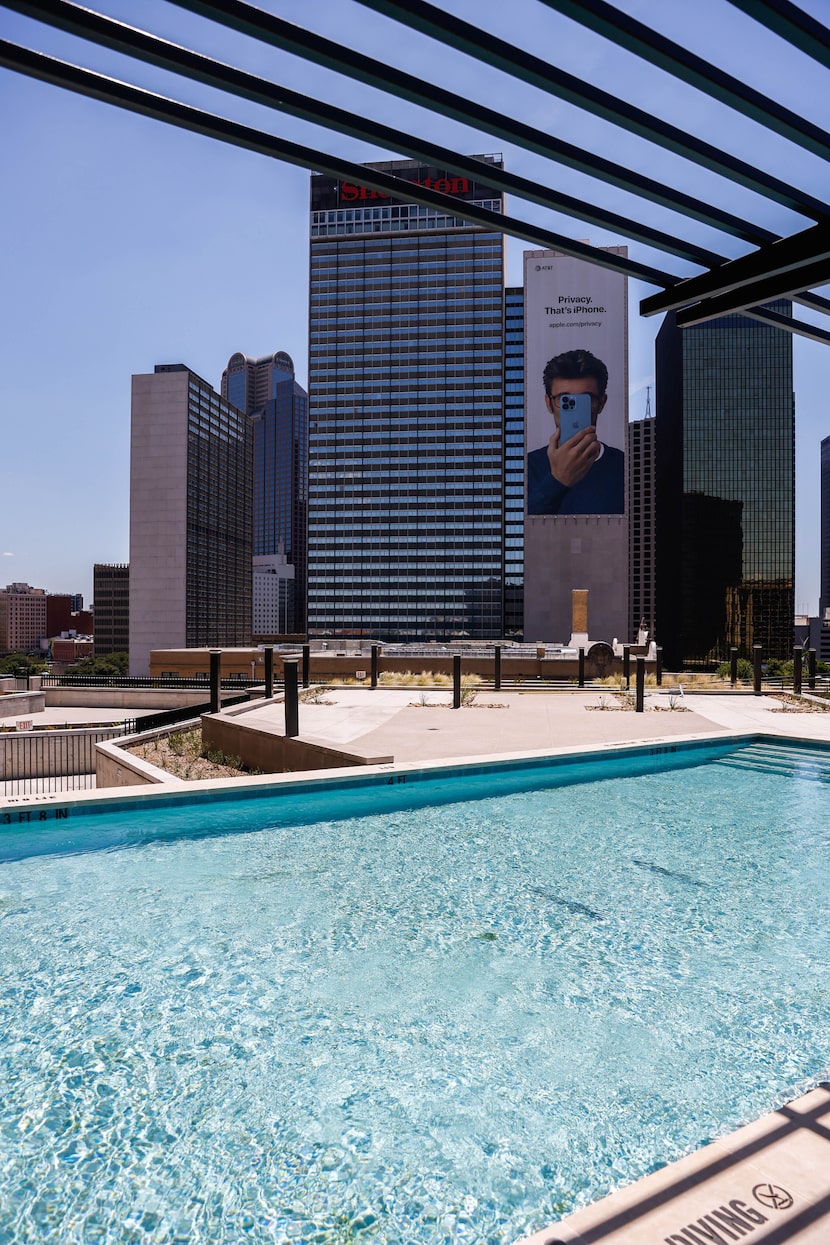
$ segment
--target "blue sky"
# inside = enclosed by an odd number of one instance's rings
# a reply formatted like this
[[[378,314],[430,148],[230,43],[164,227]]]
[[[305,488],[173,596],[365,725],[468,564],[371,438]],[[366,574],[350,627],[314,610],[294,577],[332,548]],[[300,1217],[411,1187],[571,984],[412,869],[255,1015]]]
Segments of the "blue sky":
[[[21,579],[53,591],[80,591],[91,600],[93,562],[128,559],[130,376],[162,362],[184,362],[217,387],[229,355],[289,351],[302,384],[307,380],[308,173],[0,69],[0,115],[4,118],[2,222],[4,245],[0,308],[0,583]],[[783,234],[805,227],[804,219],[537,90],[527,87],[346,0],[260,0],[261,7],[629,165]],[[728,256],[743,253],[742,244],[532,155],[200,20],[161,0],[95,0],[94,8],[293,88],[468,152],[502,151],[509,169],[697,239]],[[608,44],[534,0],[457,0],[442,6],[826,199],[829,195],[826,164]],[[619,6],[822,125],[829,73],[761,29],[724,0],[698,0],[693,6],[659,0],[632,0]],[[356,161],[397,156],[141,65],[0,9],[0,36]],[[816,612],[819,570],[819,441],[830,432],[824,392],[829,347],[795,338],[797,529],[796,608]],[[630,282],[630,414],[641,414],[653,375],[653,341],[660,319],[641,320],[636,307],[651,288]],[[514,214],[599,245],[625,240],[513,199]],[[695,269],[634,243],[631,256],[681,274]],[[523,242],[508,242],[508,280],[520,285]],[[802,0],[803,8],[826,20],[827,0]]]

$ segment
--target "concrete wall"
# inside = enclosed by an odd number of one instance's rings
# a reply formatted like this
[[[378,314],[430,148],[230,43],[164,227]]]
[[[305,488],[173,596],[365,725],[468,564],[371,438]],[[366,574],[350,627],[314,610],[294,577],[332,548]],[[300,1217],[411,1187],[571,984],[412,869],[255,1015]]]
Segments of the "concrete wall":
[[[45,706],[45,692],[31,691],[4,695],[0,693],[0,718],[4,719],[11,718],[26,718],[35,713],[41,712]]]
[[[526,655],[512,656],[509,646],[503,646],[501,663],[503,679],[576,680],[578,673],[578,659]],[[318,682],[336,678],[355,677],[356,671],[364,670],[368,679],[371,663],[370,654],[343,653],[334,648],[327,650],[313,650],[311,654],[311,679]],[[453,659],[451,654],[411,656],[384,654],[379,653],[379,669],[381,673],[429,672],[452,675]],[[170,652],[152,654],[152,669],[154,677],[164,670],[180,673],[182,678],[209,671],[208,650],[182,650],[177,664],[177,654]],[[495,658],[491,655],[464,655],[462,649],[462,674],[476,673],[487,679],[494,678]],[[616,657],[610,669],[600,668],[586,655],[586,678],[599,677],[607,673],[622,674],[622,660]],[[247,657],[250,650],[236,650],[245,655],[240,664],[232,656],[232,650],[223,650],[222,672],[251,665]],[[274,654],[274,677],[281,681],[283,677],[283,657],[301,658],[301,649],[294,654]],[[631,653],[644,655],[645,650],[632,646]],[[256,665],[257,677],[262,677],[262,666]],[[650,661],[647,668],[651,670],[654,664]]]
[[[393,756],[361,757],[306,741],[301,738],[288,738],[267,730],[245,725],[244,716],[204,715],[202,719],[202,743],[208,748],[220,750],[227,755],[241,758],[242,763],[251,769],[258,769],[265,773],[300,771],[392,762]]]
[[[0,734],[0,781],[25,778],[91,774],[96,771],[95,746],[98,741],[114,737],[118,732],[104,729],[85,729],[64,731],[12,732]]]
[[[525,610],[524,633],[528,642],[567,643],[571,634],[571,593],[574,588],[588,590],[588,633],[594,640],[627,642],[632,638],[628,634],[628,520],[626,516],[533,516],[531,521],[526,520],[525,539]]]
[[[85,688],[64,686],[45,689],[46,705],[50,707],[106,708],[136,710],[141,709],[153,709],[159,712],[207,703],[210,699],[209,687],[194,690],[141,688]]]
[[[101,742],[96,745],[95,758],[96,789],[144,785],[167,784],[186,786],[186,782],[151,764],[111,742]]]

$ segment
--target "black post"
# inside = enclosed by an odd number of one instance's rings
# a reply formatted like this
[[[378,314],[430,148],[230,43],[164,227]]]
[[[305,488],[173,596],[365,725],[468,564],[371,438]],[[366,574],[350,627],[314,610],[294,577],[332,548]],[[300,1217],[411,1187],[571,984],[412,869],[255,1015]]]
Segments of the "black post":
[[[656,646],[656,666],[655,670],[657,687],[662,685],[663,661],[663,651],[661,646]]]
[[[585,685],[585,649],[581,646],[578,650],[578,686],[583,689]]]
[[[221,650],[210,650],[210,713],[218,713],[220,706],[220,678]]]
[[[267,645],[264,650],[265,670],[265,690],[264,692],[265,698],[273,698],[273,659],[274,653],[273,646]]]
[[[626,691],[630,688],[630,645],[623,645],[623,675],[626,685]]]
[[[294,659],[283,659],[284,683],[285,727],[285,738],[292,738],[298,736],[299,732],[298,693],[298,660]]]
[[[636,656],[636,678],[635,701],[635,710],[638,714],[644,712],[645,663],[645,658],[641,656]]]
[[[816,649],[810,648],[808,651],[808,686],[810,690],[814,690],[816,683]]]
[[[302,684],[303,688],[308,688],[310,684],[310,644],[305,644],[302,648],[303,671],[302,676]]]
[[[737,647],[730,647],[730,679],[732,687],[736,686],[737,680],[737,671],[738,651]]]
[[[371,663],[370,686],[377,689],[378,683],[378,662],[379,644],[371,644]]]
[[[756,643],[753,647],[753,681],[754,693],[756,696],[761,694],[762,672],[762,646]]]
[[[461,706],[461,657],[458,653],[453,656],[453,708],[458,710]]]
[[[801,646],[795,646],[793,650],[793,693],[800,696],[802,689],[803,650]]]
[[[501,645],[496,645],[494,651],[494,690],[501,690]]]

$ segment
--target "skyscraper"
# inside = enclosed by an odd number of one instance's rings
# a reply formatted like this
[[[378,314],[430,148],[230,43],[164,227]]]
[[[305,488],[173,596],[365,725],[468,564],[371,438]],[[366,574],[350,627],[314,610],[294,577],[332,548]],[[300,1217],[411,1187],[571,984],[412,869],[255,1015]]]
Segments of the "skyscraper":
[[[824,620],[826,612],[830,607],[830,436],[821,440],[820,455],[820,508],[821,512],[820,527],[820,592],[819,617]]]
[[[725,660],[732,645],[749,657],[754,644],[761,644],[765,658],[787,658],[792,646],[794,604],[794,419],[792,377],[792,339],[787,333],[744,316],[732,315],[680,330],[670,314],[658,334],[656,352],[657,417],[656,612],[658,638],[670,668]],[[790,303],[781,299],[770,306],[789,314]]]
[[[220,397],[211,386],[182,364],[157,365],[153,374],[133,375],[130,484],[130,674],[148,674],[150,649],[250,644],[252,614],[252,426],[249,418]]]
[[[107,656],[116,652],[129,652],[129,566],[125,564],[94,564],[93,572],[94,634],[94,657]]]
[[[524,629],[524,506],[525,484],[524,425],[524,287],[512,287],[505,290],[505,559],[504,634],[506,638],[522,640]]]
[[[328,176],[311,176],[311,223],[308,633],[401,640],[499,637],[503,631],[504,451],[504,237],[453,216],[450,194],[502,211],[502,196],[486,186],[487,164],[501,166],[499,157],[484,156],[480,183],[406,160],[370,166],[448,194],[446,211],[417,206]]]
[[[281,615],[289,632],[304,632],[306,627],[308,440],[308,394],[296,381],[293,360],[286,352],[277,353],[254,360],[238,352],[232,356],[222,376],[221,396],[252,417],[254,444],[253,507],[254,522],[253,539],[253,556],[275,559],[273,570],[279,576],[279,568],[287,562],[293,569],[291,574],[280,577],[284,582],[282,591],[290,606]],[[253,586],[273,583],[256,575]]]
[[[656,470],[655,420],[648,407],[645,418],[630,422],[627,429],[628,439],[627,465],[629,485],[629,639],[635,639],[641,630],[646,630],[652,638],[655,632],[655,506]]]

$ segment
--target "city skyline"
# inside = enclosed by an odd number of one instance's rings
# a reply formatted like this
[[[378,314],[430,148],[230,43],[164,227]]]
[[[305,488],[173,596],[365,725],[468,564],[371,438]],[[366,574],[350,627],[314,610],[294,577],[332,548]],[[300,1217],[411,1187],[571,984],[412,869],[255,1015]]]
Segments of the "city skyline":
[[[4,435],[0,469],[0,582],[25,581],[53,592],[80,591],[91,600],[93,563],[125,561],[128,547],[129,376],[181,358],[218,388],[222,367],[241,342],[252,355],[285,348],[294,358],[301,385],[308,378],[305,306],[308,294],[307,173],[0,70],[0,106],[15,119],[6,142],[7,182],[16,189],[1,207],[7,237],[15,241],[7,260],[0,398]],[[508,12],[464,0],[447,8],[529,48],[538,47],[543,31],[556,31],[557,60],[579,65],[586,76],[684,125],[692,114],[696,131],[820,194],[822,164],[720,107],[677,84],[666,94],[665,77],[533,2],[522,0]],[[395,25],[349,3],[321,2],[310,16],[297,0],[286,0],[280,14],[415,71],[428,53],[430,77],[473,97],[492,98],[589,147],[637,163],[643,145],[579,112],[413,33],[401,41]],[[796,338],[796,610],[815,613],[818,603],[819,445],[830,429],[824,409],[825,347]],[[334,103],[382,116],[387,97],[188,17],[169,6],[149,0],[140,13],[144,27],[300,89],[315,87]],[[760,32],[741,47],[742,71],[753,84],[769,91],[773,66],[775,98],[804,112],[822,99],[822,69]],[[739,46],[748,20],[717,0],[705,0],[694,26],[652,0],[640,0],[635,14],[703,55],[711,55],[711,21],[719,22],[719,44]],[[2,34],[118,77],[130,77],[124,59],[4,11]],[[709,196],[779,232],[793,228],[793,215],[667,155],[665,166],[680,170],[690,193]],[[644,414],[647,386],[653,386],[653,341],[660,319],[640,321],[636,304],[651,288],[631,281],[630,411]],[[236,101],[231,108],[238,119],[322,146],[317,129]],[[482,135],[456,123],[429,119],[430,136],[462,150],[491,150]],[[523,214],[599,245],[627,241],[537,208]],[[258,268],[272,271],[281,295],[275,299],[267,281],[256,294],[220,277],[244,269],[255,248]],[[550,178],[556,170],[540,159],[500,143],[510,170]],[[361,162],[396,155],[350,139],[331,137],[331,149]],[[229,105],[217,92],[189,84],[186,99],[218,112]],[[519,285],[524,244],[508,240],[507,284]],[[149,68],[141,82],[182,98],[182,85]],[[413,128],[422,123],[420,109],[397,102],[395,122]],[[111,0],[99,8],[127,22],[136,18],[133,5]],[[590,178],[567,172],[568,191],[590,194]],[[624,192],[608,191],[608,206],[631,211]],[[631,255],[648,257],[647,248],[631,245]],[[699,239],[710,243],[713,232],[700,226]],[[803,6],[821,19],[819,3]]]

